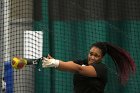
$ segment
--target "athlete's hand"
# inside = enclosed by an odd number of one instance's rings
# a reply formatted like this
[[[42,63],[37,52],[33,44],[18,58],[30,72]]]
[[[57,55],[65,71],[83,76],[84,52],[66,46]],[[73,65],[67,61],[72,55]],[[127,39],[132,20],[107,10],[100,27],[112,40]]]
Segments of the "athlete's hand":
[[[51,67],[55,67],[55,68],[59,66],[59,60],[57,60],[53,58],[49,55],[48,55],[47,59],[46,57],[43,57],[42,62],[43,62],[42,65],[43,68]]]

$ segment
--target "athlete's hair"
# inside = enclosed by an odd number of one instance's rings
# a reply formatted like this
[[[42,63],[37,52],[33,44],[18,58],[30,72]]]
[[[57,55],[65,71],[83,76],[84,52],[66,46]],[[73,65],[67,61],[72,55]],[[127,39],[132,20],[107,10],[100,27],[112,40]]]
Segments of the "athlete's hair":
[[[127,80],[128,82],[129,75],[132,71],[134,73],[136,69],[136,67],[134,61],[131,57],[128,52],[124,50],[124,49],[110,43],[106,42],[99,42],[92,44],[90,48],[92,48],[94,46],[99,48],[100,50],[101,48],[102,54],[103,57],[106,53],[113,59],[113,61],[115,64],[117,71],[118,76],[119,74],[119,79],[122,84],[126,83]]]

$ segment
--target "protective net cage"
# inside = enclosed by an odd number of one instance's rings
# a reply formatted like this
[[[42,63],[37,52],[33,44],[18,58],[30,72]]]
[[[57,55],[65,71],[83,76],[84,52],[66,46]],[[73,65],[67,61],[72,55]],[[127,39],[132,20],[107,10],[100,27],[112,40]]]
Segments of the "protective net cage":
[[[73,93],[73,73],[60,71],[53,68],[49,68],[45,69],[41,67],[42,61],[35,65],[27,65],[22,69],[15,69],[11,67],[11,59],[15,56],[17,56],[25,58],[36,59],[49,54],[55,58],[60,59],[65,61],[77,59],[82,59],[87,57],[89,46],[93,43],[100,41],[106,42],[110,42],[123,48],[128,51],[135,61],[136,67],[136,71],[135,75],[131,75],[129,79],[127,84],[123,87],[118,81],[118,77],[114,64],[110,58],[107,55],[103,61],[107,66],[109,70],[108,77],[108,82],[105,89],[105,93],[140,93],[139,86],[140,88],[140,62],[139,64],[140,56],[140,31],[139,33],[140,25],[140,0],[0,0],[0,82],[0,86],[1,84],[0,91],[3,93]]]

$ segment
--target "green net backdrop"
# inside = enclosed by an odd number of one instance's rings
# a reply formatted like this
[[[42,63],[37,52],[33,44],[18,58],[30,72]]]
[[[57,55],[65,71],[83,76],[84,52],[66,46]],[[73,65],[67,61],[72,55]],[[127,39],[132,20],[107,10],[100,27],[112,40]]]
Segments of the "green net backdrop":
[[[140,25],[140,0],[0,0],[0,41],[1,45],[0,49],[1,53],[0,58],[0,80],[4,77],[6,78],[6,93],[73,93],[73,73],[67,72],[62,72],[52,68],[45,69],[41,68],[41,62],[37,65],[29,65],[24,68],[20,70],[10,69],[11,75],[6,74],[8,70],[5,69],[5,63],[10,61],[13,56],[17,56],[33,58],[37,58],[41,56],[47,56],[49,52],[54,58],[59,59],[66,61],[70,60],[81,59],[87,57],[89,46],[93,43],[100,41],[110,42],[123,48],[127,50],[134,59],[137,67],[135,75],[130,76],[128,83],[124,87],[118,82],[115,67],[110,57],[106,56],[103,62],[108,65],[109,72],[108,76],[109,80],[105,89],[105,93],[140,93],[139,87],[140,83],[140,69],[139,64],[140,56],[140,42],[139,44],[140,36],[140,31],[139,33]],[[26,31],[30,31],[29,33],[25,35]],[[3,88],[0,88],[1,93]],[[10,84],[8,83],[10,78]],[[24,42],[27,40],[29,42]],[[3,84],[0,82],[1,86]]]

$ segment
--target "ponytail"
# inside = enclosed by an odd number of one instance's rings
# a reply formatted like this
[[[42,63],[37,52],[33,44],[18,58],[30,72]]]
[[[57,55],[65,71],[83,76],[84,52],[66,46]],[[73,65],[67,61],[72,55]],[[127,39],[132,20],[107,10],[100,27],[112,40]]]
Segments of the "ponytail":
[[[126,83],[127,80],[128,82],[129,75],[130,73],[134,73],[136,68],[134,61],[131,57],[128,52],[127,52],[123,49],[119,47],[106,42],[98,42],[93,45],[94,46],[95,46],[99,48],[103,51],[103,55],[105,55],[107,53],[112,59],[115,64],[117,70],[118,76],[119,74],[119,79],[122,84]]]

